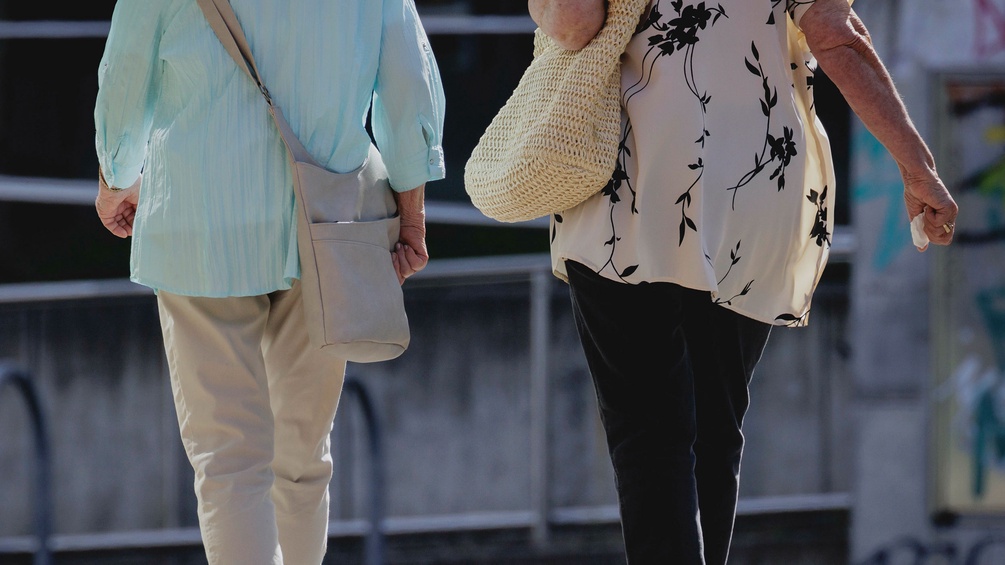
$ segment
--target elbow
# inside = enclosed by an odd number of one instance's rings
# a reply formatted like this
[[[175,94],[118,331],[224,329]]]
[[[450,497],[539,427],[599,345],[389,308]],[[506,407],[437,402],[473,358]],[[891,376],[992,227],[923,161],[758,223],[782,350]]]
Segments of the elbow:
[[[864,26],[858,27],[852,20],[845,4],[841,1],[846,10],[840,10],[828,7],[813,6],[803,17],[800,26],[805,36],[807,44],[813,54],[818,57],[824,53],[839,51],[845,48],[860,49],[863,43],[868,44],[870,40],[867,35],[863,35]]]
[[[822,69],[825,73],[837,66],[845,66],[849,59],[857,59],[868,58],[873,50],[868,37],[855,33],[838,41],[814,44],[808,41],[808,46]]]
[[[842,28],[832,28],[819,31],[826,31],[826,33],[818,34],[812,34],[806,30],[807,45],[814,56],[823,65],[823,61],[846,56],[850,53],[860,54],[869,50],[871,46],[868,36],[864,36],[849,26]]]

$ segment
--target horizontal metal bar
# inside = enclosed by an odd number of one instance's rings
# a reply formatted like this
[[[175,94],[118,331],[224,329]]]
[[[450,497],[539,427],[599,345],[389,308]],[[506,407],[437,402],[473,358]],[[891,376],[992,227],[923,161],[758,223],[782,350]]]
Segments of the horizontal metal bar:
[[[38,546],[37,538],[33,536],[18,536],[12,537],[0,538],[0,555],[11,554],[29,554],[33,553],[37,550]],[[50,538],[50,547],[52,543],[52,538]]]
[[[426,222],[434,224],[463,225],[501,227],[518,227],[548,229],[549,225],[548,216],[529,221],[510,223],[500,222],[484,215],[476,208],[470,204],[455,202],[428,200],[425,205],[426,209]]]
[[[738,502],[736,512],[738,516],[754,516],[770,514],[811,512],[844,511],[851,509],[851,496],[846,493],[822,493],[820,494],[792,495],[771,497],[741,498]],[[579,525],[612,523],[620,521],[619,509],[615,504],[604,506],[556,508],[550,514],[550,523],[557,525]]]
[[[7,201],[93,206],[97,187],[96,181],[42,178],[38,177],[16,177],[0,175],[0,202]],[[545,229],[549,227],[549,217],[544,217],[529,221],[514,223],[504,223],[487,217],[472,205],[466,203],[430,200],[426,204],[426,221],[430,224]],[[855,235],[849,226],[837,226],[832,236],[830,261],[846,263],[851,261],[856,247]]]
[[[385,519],[384,530],[387,535],[394,535],[466,531],[473,531],[503,529],[520,529],[530,527],[536,517],[532,511],[500,511],[498,512],[481,512],[446,515],[434,515],[407,517],[392,517]]]
[[[529,16],[517,15],[457,15],[419,14],[427,35],[478,35],[501,34],[524,34],[533,33],[537,26]],[[6,21],[0,20],[0,39],[63,39],[102,38],[107,37],[110,27],[110,21],[62,21],[56,20]]]
[[[20,177],[4,175],[0,175],[0,201],[82,205],[93,205],[97,192],[97,177],[93,180],[69,179],[58,179],[39,177]]]
[[[203,544],[199,528],[172,528],[170,529],[140,530],[83,534],[59,534],[50,537],[50,546],[53,552],[77,552],[188,547],[195,547]],[[33,553],[38,547],[37,539],[32,536],[17,536],[19,537],[0,538],[0,555],[6,554]]]
[[[850,510],[852,503],[851,494],[839,492],[837,493],[816,493],[812,494],[740,498],[737,505],[737,515],[759,515],[785,513],[839,511]]]
[[[198,527],[85,534],[64,534],[52,536],[51,543],[54,551],[65,552],[105,551],[199,546],[202,542]],[[428,534],[449,532],[531,528],[535,519],[533,511],[499,511],[387,518],[384,522],[384,533],[388,535]],[[851,498],[848,493],[824,493],[815,494],[739,499],[736,515],[745,516],[788,513],[850,511]],[[578,507],[556,508],[549,514],[549,523],[566,526],[617,523],[620,517],[616,504],[592,507]],[[329,538],[362,537],[369,531],[369,521],[360,519],[333,521],[329,524]],[[32,553],[38,544],[32,536],[0,538],[0,555]]]
[[[99,298],[153,295],[153,291],[149,288],[126,279],[105,279],[4,284],[0,284],[0,304],[47,302]],[[467,258],[431,260],[425,269],[414,275],[415,279],[429,280],[480,277],[530,276],[532,272],[551,271],[549,254],[526,254]]]
[[[577,507],[559,508],[552,509],[549,514],[549,520],[551,524],[563,526],[574,525],[617,523],[620,519],[619,509],[617,505],[607,505],[605,506]]]
[[[423,26],[428,35],[475,35],[498,34],[526,34],[533,33],[537,27],[536,23],[528,16],[483,15],[479,16],[467,15],[420,15]]]
[[[20,177],[0,175],[0,201],[78,205],[93,206],[97,188],[97,180],[59,179],[39,177]],[[426,223],[439,224],[501,227],[521,227],[546,229],[549,224],[547,217],[524,222],[512,223],[503,223],[487,217],[471,204],[456,202],[429,200],[426,204]]]
[[[149,549],[198,546],[202,544],[199,528],[175,528],[87,534],[64,534],[52,536],[50,542],[53,550],[59,552],[110,551],[137,549]],[[534,516],[531,511],[505,511],[408,517],[394,517],[385,519],[383,529],[385,534],[394,535],[502,529],[518,529],[530,527]],[[369,530],[370,524],[366,519],[330,521],[328,531],[329,537],[364,537]],[[32,553],[38,547],[35,538],[28,536],[0,538],[0,554]]]
[[[534,253],[431,260],[426,267],[409,280],[430,281],[457,280],[476,277],[483,278],[529,278],[533,272],[551,272],[551,259],[549,253]],[[0,285],[0,304],[43,302],[97,298],[152,295],[152,291],[148,288],[125,279],[106,279],[4,284]],[[842,255],[832,251],[832,260],[838,261]],[[851,256],[851,250],[845,250],[844,255],[847,261]]]
[[[132,282],[127,279],[109,279],[107,280],[86,280],[8,284],[0,285],[0,304],[44,302],[73,300],[110,297],[153,295],[153,291],[149,288]]]
[[[19,21],[0,21],[0,39],[66,39],[89,38],[103,38],[107,36],[110,28],[110,21],[67,21],[45,20]]]
[[[549,253],[541,254],[521,254],[434,260],[430,260],[425,269],[417,273],[414,278],[419,280],[478,277],[500,277],[523,276],[529,277],[531,273],[551,270],[551,261]]]

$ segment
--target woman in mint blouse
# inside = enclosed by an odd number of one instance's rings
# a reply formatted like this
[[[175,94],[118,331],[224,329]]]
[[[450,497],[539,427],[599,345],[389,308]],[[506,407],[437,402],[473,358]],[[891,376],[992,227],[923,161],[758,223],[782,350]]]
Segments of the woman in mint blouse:
[[[98,75],[99,90],[95,109],[96,149],[101,179],[96,206],[101,221],[117,237],[132,237],[130,277],[156,291],[183,443],[195,471],[200,523],[210,563],[320,563],[326,543],[331,462],[328,441],[346,363],[308,348],[301,306],[293,188],[285,149],[258,90],[229,57],[193,0],[118,0]],[[435,59],[412,0],[231,0],[266,84],[300,140],[320,163],[335,171],[350,171],[362,164],[371,144],[366,118],[385,162],[401,215],[401,237],[390,257],[401,281],[425,266],[424,184],[445,176],[441,142],[445,100]]]

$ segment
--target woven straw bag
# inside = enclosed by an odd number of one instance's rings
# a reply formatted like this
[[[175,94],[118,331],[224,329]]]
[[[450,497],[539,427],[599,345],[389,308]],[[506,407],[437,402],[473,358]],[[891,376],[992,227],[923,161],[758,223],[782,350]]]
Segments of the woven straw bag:
[[[606,25],[587,46],[577,51],[564,50],[539,29],[535,31],[533,59],[513,92],[481,137],[465,166],[465,189],[474,205],[486,216],[504,222],[520,222],[545,216],[574,207],[602,189],[610,180],[615,167],[620,136],[620,59],[650,0],[609,0]]]

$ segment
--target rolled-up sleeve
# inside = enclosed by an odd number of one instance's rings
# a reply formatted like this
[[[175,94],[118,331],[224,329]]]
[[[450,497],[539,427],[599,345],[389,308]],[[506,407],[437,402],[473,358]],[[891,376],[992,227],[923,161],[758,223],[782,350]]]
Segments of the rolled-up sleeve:
[[[141,172],[152,121],[156,84],[160,67],[158,52],[161,23],[162,2],[152,2],[148,0],[118,0],[114,10],[109,33],[98,71],[98,91],[94,113],[95,125],[95,143],[98,162],[108,183],[113,186],[126,187],[134,183]]]
[[[442,141],[445,100],[438,66],[412,0],[386,0],[384,8],[380,57],[373,102],[372,123],[374,137],[385,162],[392,187],[398,191],[410,190],[429,181],[442,179],[445,175]]]

